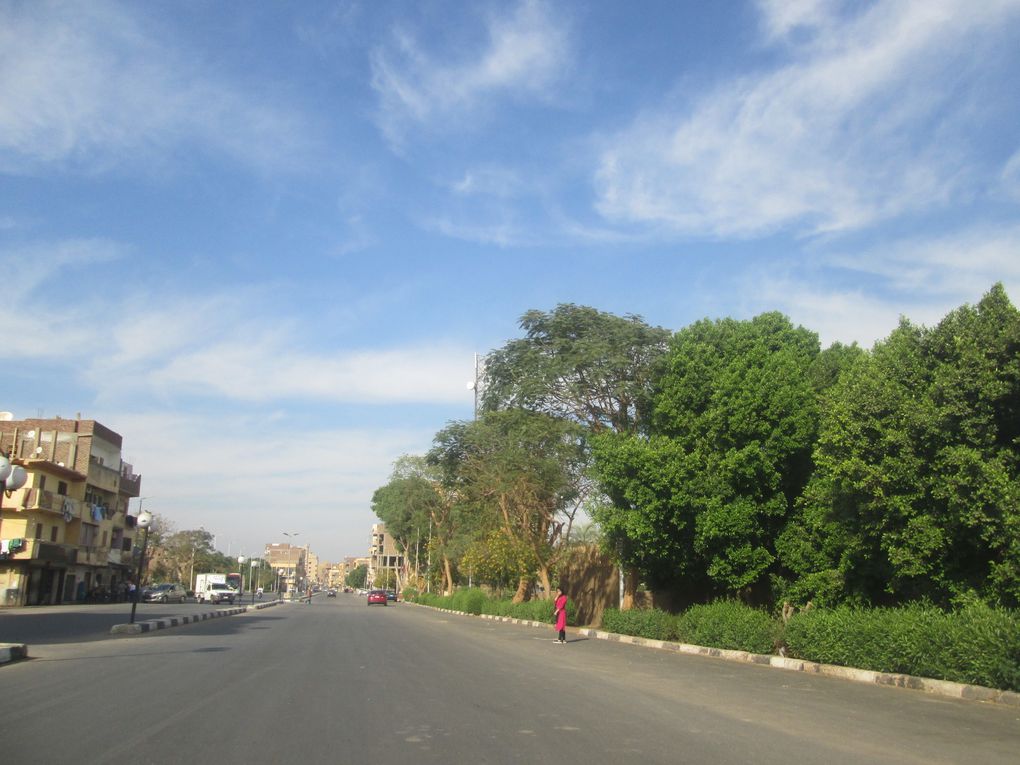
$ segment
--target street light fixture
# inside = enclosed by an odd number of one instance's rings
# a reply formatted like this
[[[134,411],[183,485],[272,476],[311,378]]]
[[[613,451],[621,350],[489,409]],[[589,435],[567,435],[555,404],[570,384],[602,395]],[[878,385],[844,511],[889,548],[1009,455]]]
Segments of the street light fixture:
[[[254,582],[254,574],[256,566],[260,565],[260,561],[258,559],[252,558],[249,565],[249,586],[251,593],[251,602],[253,606],[255,604],[256,590],[256,586]]]
[[[237,557],[238,569],[241,580],[241,591],[238,595],[243,598],[244,586],[244,574],[243,565],[247,559],[245,556],[242,555]]]
[[[147,511],[143,511],[138,514],[136,522],[136,526],[144,530],[143,543],[139,560],[136,581],[135,597],[133,598],[130,619],[130,623],[134,623],[135,619],[137,604],[142,592],[141,581],[148,539],[149,531],[153,518],[152,513]]]

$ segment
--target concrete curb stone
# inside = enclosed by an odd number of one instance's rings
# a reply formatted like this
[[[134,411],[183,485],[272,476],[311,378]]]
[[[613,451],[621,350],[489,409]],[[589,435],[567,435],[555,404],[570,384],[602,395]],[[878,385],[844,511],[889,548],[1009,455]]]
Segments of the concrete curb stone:
[[[856,682],[896,687],[923,692],[942,697],[1002,704],[1020,708],[1020,693],[949,681],[824,664],[780,656],[756,654],[740,651],[685,644],[606,632],[590,628],[577,628],[577,634],[591,638],[686,654],[754,664],[792,671],[806,672]],[[482,614],[481,618],[540,627],[550,627],[546,623]],[[468,616],[472,614],[410,603],[415,605],[443,612]]]
[[[0,643],[0,664],[4,664],[23,659],[28,657],[28,647],[26,644],[6,643]]]
[[[111,627],[110,634],[141,634],[198,622],[247,612],[248,606],[241,606],[233,608],[202,612],[197,614],[149,620],[126,624],[118,624]]]

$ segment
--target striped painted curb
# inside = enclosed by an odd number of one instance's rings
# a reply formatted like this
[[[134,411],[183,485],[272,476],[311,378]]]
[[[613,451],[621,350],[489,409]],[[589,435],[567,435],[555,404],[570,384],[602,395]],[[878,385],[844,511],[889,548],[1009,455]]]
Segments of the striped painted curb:
[[[5,664],[28,657],[28,647],[26,644],[4,643],[0,643],[0,664]]]
[[[244,613],[248,610],[247,605],[233,608],[204,612],[188,616],[169,617],[126,624],[114,625],[111,629],[110,634],[140,634],[207,620],[217,618]]]
[[[588,628],[577,628],[577,634],[590,638],[651,648],[681,654],[702,656],[808,673],[858,682],[916,690],[942,697],[1002,704],[1020,708],[1020,693],[973,685],[903,674],[887,673],[819,663],[773,655],[756,654],[744,651],[723,649],[651,639],[614,633]],[[549,623],[491,615],[480,615],[485,619],[537,627],[550,628]],[[417,604],[412,604],[446,613],[473,616],[467,613]]]

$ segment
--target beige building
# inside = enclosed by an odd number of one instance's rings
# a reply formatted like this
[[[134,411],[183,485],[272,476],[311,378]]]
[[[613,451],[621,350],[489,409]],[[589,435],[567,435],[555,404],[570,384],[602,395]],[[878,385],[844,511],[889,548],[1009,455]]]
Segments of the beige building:
[[[395,581],[397,590],[401,590],[404,576],[404,558],[397,550],[393,537],[386,533],[386,528],[384,522],[372,525],[372,542],[369,549],[368,573],[367,582],[374,586],[381,586],[389,579]]]
[[[0,605],[15,606],[122,598],[137,561],[132,552],[136,536],[135,517],[128,514],[129,500],[140,495],[141,479],[121,456],[122,436],[93,420],[41,419],[16,420],[8,413],[0,413],[0,451],[26,470],[29,478],[22,489],[0,495]]]
[[[306,548],[292,545],[288,543],[273,543],[266,546],[264,558],[275,574],[275,581],[281,592],[292,592],[304,585],[306,573]]]

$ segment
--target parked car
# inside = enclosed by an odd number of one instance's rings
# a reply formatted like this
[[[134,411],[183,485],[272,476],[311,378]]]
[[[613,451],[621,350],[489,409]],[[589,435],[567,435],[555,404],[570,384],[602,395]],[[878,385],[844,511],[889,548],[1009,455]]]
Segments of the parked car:
[[[334,589],[330,589],[327,593],[327,597],[334,598],[337,596],[337,591]]]
[[[396,602],[398,598],[397,597],[397,593],[394,591],[390,591],[386,591],[387,600],[392,602]]]
[[[142,598],[143,602],[160,602],[162,603],[175,602],[183,603],[187,596],[187,592],[182,584],[172,583],[163,583],[145,589],[142,594]]]
[[[383,590],[372,590],[368,592],[367,599],[367,605],[380,604],[387,605],[387,593]]]

